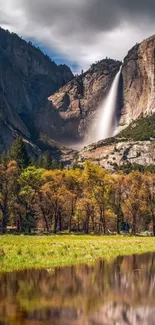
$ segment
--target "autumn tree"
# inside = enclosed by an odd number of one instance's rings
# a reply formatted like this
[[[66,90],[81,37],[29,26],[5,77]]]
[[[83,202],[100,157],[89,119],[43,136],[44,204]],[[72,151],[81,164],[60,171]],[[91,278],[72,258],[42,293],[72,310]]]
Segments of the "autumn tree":
[[[136,234],[138,227],[140,220],[142,217],[143,213],[143,209],[145,205],[144,196],[145,198],[145,191],[143,186],[143,182],[142,175],[140,172],[136,171],[137,172],[132,172],[128,175],[126,175],[124,183],[125,188],[124,190],[123,199],[124,213],[130,218],[131,216],[132,230],[132,234]]]
[[[122,210],[123,198],[125,193],[125,189],[126,189],[124,185],[125,175],[122,173],[114,175],[113,176],[112,178],[113,182],[110,191],[110,197],[111,207],[116,216],[116,225],[117,233],[120,234],[120,232],[121,224],[122,224],[124,220],[123,209]]]
[[[106,213],[107,215],[108,210],[110,210],[110,191],[112,184],[112,180],[111,175],[106,172],[105,170],[101,169],[100,169],[98,173],[98,180],[96,185],[94,189],[94,196],[96,204],[96,206],[99,212],[99,232],[105,234],[107,230]]]
[[[51,207],[51,218],[53,218],[53,233],[57,233],[58,227],[59,225],[59,229],[61,232],[62,228],[62,214],[64,205],[67,198],[68,195],[69,197],[69,192],[66,187],[64,182],[65,176],[65,172],[58,170],[54,170],[56,171],[48,171],[43,174],[43,178],[44,184],[42,188],[46,202],[49,202]]]
[[[96,210],[96,216],[98,211],[99,218],[98,222],[99,226],[99,232],[107,233],[106,232],[106,211],[109,207],[110,209],[109,202],[109,198],[110,188],[112,184],[111,181],[111,175],[109,174],[103,169],[100,166],[92,164],[88,160],[85,164],[84,168],[83,177],[83,196],[85,197],[89,196],[89,200],[93,201],[94,207],[92,210],[91,217],[94,224],[94,209]]]
[[[91,163],[92,162],[86,161],[84,167],[84,169],[82,175],[82,193],[79,204],[81,210],[85,211],[85,217],[86,223],[85,221],[85,226],[86,232],[89,225],[91,219],[93,227],[93,231],[95,227],[94,212],[95,206],[94,195],[94,191],[98,183],[98,175],[100,167]]]
[[[78,169],[74,169],[76,170],[69,170],[65,172],[65,184],[70,194],[70,199],[69,204],[67,208],[69,216],[69,220],[68,227],[69,232],[71,232],[72,228],[72,222],[74,215],[75,217],[76,206],[77,200],[81,197],[82,193],[82,174],[80,170]]]
[[[87,196],[86,198],[86,196],[78,200],[77,205],[77,209],[81,216],[81,220],[80,220],[82,225],[82,229],[83,229],[85,234],[88,234],[90,229],[90,221],[94,207],[92,199]]]

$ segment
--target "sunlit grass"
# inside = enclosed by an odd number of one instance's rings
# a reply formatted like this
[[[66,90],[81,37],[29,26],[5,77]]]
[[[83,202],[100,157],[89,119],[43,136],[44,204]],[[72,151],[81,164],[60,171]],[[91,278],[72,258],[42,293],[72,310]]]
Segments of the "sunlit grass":
[[[119,255],[125,255],[138,254],[155,251],[155,238],[116,236],[78,236],[74,235],[48,236],[20,236],[7,235],[3,236],[0,236],[0,272],[7,271],[19,270],[27,268],[53,268],[51,267],[70,265],[83,262],[84,263],[91,263],[96,260],[94,259],[101,258],[108,260],[112,259]]]

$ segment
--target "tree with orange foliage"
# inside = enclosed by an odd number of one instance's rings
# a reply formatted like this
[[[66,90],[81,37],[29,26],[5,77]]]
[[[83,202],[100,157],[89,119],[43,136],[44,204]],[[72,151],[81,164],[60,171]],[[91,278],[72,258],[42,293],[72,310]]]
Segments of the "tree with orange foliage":
[[[116,223],[117,233],[120,234],[120,228],[121,224],[124,220],[123,212],[122,208],[124,192],[125,192],[125,183],[124,185],[125,175],[122,173],[118,174],[114,174],[112,178],[113,182],[111,189],[110,194],[111,207],[116,216]]]
[[[144,201],[145,195],[145,190],[143,186],[143,180],[142,175],[140,172],[136,171],[135,172],[131,172],[130,174],[125,176],[124,181],[124,185],[123,204],[124,214],[128,216],[126,217],[129,218],[129,222],[131,219],[132,229],[132,233],[135,234],[138,230],[138,225],[140,221],[141,219],[142,221],[143,210],[145,203],[145,199]]]
[[[59,231],[63,230],[62,229],[62,216],[63,208],[65,204],[70,198],[70,193],[65,184],[65,172],[58,170],[54,170],[56,171],[46,171],[43,175],[42,179],[43,179],[44,184],[41,189],[43,194],[46,206],[49,207],[50,214],[52,219],[53,219],[53,232],[57,234],[57,229],[59,225]]]
[[[82,193],[82,172],[78,169],[74,169],[76,170],[69,170],[65,172],[65,184],[70,194],[70,198],[69,203],[67,207],[67,210],[69,219],[68,228],[69,232],[71,232],[72,228],[72,223],[74,215],[75,215],[76,207],[77,200],[81,197]]]

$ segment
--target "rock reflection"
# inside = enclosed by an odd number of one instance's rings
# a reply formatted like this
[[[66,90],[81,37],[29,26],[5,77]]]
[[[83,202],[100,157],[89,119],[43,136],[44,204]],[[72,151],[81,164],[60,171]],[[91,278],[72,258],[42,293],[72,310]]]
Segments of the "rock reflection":
[[[82,266],[63,268],[52,270],[29,270],[22,272],[17,272],[4,274],[0,274],[0,325],[70,325],[154,325],[155,313],[155,254],[147,254],[139,256],[120,257],[111,263],[107,263],[103,261],[98,261],[92,267]]]

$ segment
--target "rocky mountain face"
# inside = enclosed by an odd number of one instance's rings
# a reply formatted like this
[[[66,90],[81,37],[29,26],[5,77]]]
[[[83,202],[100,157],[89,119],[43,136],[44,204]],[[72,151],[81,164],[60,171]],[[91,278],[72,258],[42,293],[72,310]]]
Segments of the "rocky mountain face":
[[[48,98],[49,110],[55,111],[61,119],[58,126],[55,120],[55,125],[47,126],[49,131],[49,136],[55,136],[60,140],[60,135],[64,137],[68,143],[69,139],[72,142],[82,139],[87,133],[91,122],[93,117],[93,113],[97,110],[98,107],[105,98],[111,86],[113,80],[120,67],[121,63],[110,59],[106,59],[92,65],[90,69],[86,72],[76,77],[70,82],[60,89],[54,94]]]
[[[23,40],[16,35],[0,28],[0,122],[1,126],[0,137],[0,152],[7,150],[16,136],[21,135],[31,146],[35,143],[40,149],[40,144],[38,140],[41,134],[49,139],[48,143],[41,144],[41,148],[53,149],[53,141],[52,146],[48,144],[53,140],[68,144],[81,140],[87,132],[92,117],[98,106],[107,94],[114,78],[119,69],[121,62],[109,59],[103,60],[91,66],[89,70],[79,76],[74,77],[70,69],[65,65],[58,66],[38,49]]]
[[[65,65],[58,66],[38,49],[20,38],[15,34],[11,34],[7,31],[0,29],[0,121],[1,125],[0,132],[0,151],[7,149],[16,133],[20,133],[27,138],[32,138],[31,125],[33,129],[33,120],[41,106],[43,106],[47,99],[47,97],[56,91],[62,86],[73,78],[73,75],[70,69]]]
[[[113,80],[120,67],[121,63],[119,61],[107,60],[103,60],[95,64],[85,73],[74,79],[48,98],[48,108],[45,109],[43,128],[45,124],[49,136],[61,141],[62,135],[68,145],[70,139],[73,142],[83,139],[88,132],[96,111],[99,106],[104,100],[111,86]],[[120,116],[119,127],[118,131],[126,127],[134,120],[143,114],[144,115],[152,114],[155,110],[155,58],[154,54],[155,48],[155,36],[152,36],[140,44],[136,44],[128,53],[124,60],[122,67],[122,72],[119,89],[118,88],[119,97],[117,105],[117,115]],[[49,126],[48,124],[49,116],[53,111],[53,124]],[[41,127],[42,116],[37,123]]]
[[[123,87],[123,105],[122,116],[120,121],[120,125],[126,126],[142,114],[144,115],[151,114],[155,111],[155,35],[145,40],[141,44],[137,44],[129,51],[127,56],[125,57],[122,69]]]
[[[155,165],[155,159],[154,155],[155,149],[155,72],[155,36],[152,36],[140,44],[136,44],[128,53],[124,60],[122,68],[122,108],[120,121],[118,130],[125,129],[121,134],[119,133],[115,138],[102,141],[98,143],[90,145],[80,151],[77,161],[81,166],[85,160],[90,160],[95,163],[99,163],[103,167],[114,170],[117,166],[121,166],[127,163],[143,165]],[[145,118],[140,118],[142,116]]]
[[[148,137],[141,137],[145,126],[139,130],[140,134],[139,138],[130,137],[130,134],[126,134],[123,140],[118,134],[117,138],[101,141],[97,144],[93,144],[82,150],[79,154],[54,142],[55,141],[67,146],[81,142],[88,133],[98,107],[103,102],[107,95],[114,79],[120,67],[121,62],[109,59],[103,60],[92,65],[89,70],[79,76],[74,77],[70,69],[65,65],[58,66],[38,49],[21,39],[15,34],[11,34],[7,31],[0,29],[0,152],[8,149],[16,136],[21,135],[26,143],[31,147],[31,152],[40,152],[40,150],[49,150],[55,155],[61,157],[65,164],[67,165],[76,161],[81,165],[87,158],[108,168],[113,168],[113,165],[120,165],[127,161],[140,164],[154,164],[153,152],[154,148],[154,129],[150,132]],[[124,128],[141,115],[153,114],[155,107],[155,35],[132,48],[124,60],[118,93],[117,114],[120,118],[119,128]]]
[[[146,166],[155,165],[155,154],[154,156],[155,148],[155,140],[145,141],[131,141],[133,140],[125,141],[120,140],[122,139],[117,139],[117,142],[109,141],[101,141],[97,144],[93,144],[85,148],[80,152],[76,161],[78,165],[82,166],[85,160],[89,160],[96,164],[100,164],[100,166],[110,170],[115,170],[117,166],[118,168],[127,163],[142,165]]]

